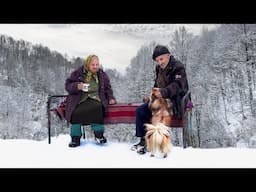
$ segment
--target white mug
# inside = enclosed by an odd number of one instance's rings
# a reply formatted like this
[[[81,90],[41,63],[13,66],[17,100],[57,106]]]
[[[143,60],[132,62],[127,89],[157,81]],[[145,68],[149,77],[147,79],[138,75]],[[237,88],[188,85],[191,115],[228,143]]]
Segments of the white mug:
[[[83,85],[83,89],[81,89],[85,92],[88,92],[88,88],[90,84],[84,83]]]

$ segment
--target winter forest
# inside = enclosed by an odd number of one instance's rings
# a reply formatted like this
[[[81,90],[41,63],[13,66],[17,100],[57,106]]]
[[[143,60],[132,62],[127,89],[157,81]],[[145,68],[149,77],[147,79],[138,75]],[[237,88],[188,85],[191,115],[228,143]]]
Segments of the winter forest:
[[[185,64],[193,103],[192,118],[190,134],[191,144],[194,147],[207,148],[237,146],[256,147],[256,24],[223,24],[212,30],[203,27],[201,35],[194,35],[183,26],[179,28],[171,35],[166,43],[174,56]],[[25,139],[42,140],[47,138],[47,101],[48,95],[67,94],[64,87],[65,80],[73,70],[83,64],[83,59],[78,57],[70,59],[65,56],[42,45],[34,44],[21,40],[15,40],[12,36],[0,35],[0,90],[1,94],[0,105],[0,139],[16,139],[21,138]],[[124,74],[114,69],[103,68],[109,75],[117,102],[142,102],[142,98],[150,93],[155,77],[154,71],[156,65],[152,59],[153,49],[159,42],[153,41],[148,44],[138,48],[138,52],[132,59]],[[118,124],[120,125],[106,125],[106,135],[110,140],[132,142],[136,140],[135,133],[135,125]],[[66,123],[54,116],[52,122],[52,137],[64,133],[69,134],[69,128]],[[52,107],[60,102],[60,98],[53,101]],[[90,129],[86,127],[87,135],[93,134]]]

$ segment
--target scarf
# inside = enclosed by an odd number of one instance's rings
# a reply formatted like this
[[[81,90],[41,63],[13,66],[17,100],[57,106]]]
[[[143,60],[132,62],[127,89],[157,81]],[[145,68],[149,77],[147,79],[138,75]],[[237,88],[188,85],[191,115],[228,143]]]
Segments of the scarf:
[[[92,73],[89,69],[89,66],[91,62],[93,57],[97,57],[96,58],[98,57],[95,55],[89,55],[86,59],[84,63],[84,68],[87,72],[86,76],[85,77],[85,82],[88,83],[89,83],[92,77],[94,78],[97,84],[98,84],[99,80],[98,79],[97,71],[96,73]]]

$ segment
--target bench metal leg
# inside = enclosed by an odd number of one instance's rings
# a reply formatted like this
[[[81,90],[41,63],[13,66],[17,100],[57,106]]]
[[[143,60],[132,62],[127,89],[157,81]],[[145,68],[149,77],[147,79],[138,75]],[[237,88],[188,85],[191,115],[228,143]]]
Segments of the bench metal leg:
[[[50,106],[51,98],[49,95],[47,103],[47,110],[48,124],[48,142],[50,145],[51,141],[51,119]]]
[[[83,125],[82,126],[82,131],[83,139],[85,139],[85,129]]]
[[[182,121],[183,127],[182,126],[183,138],[183,148],[186,148],[187,146],[188,136],[187,138],[188,134],[188,131],[187,133],[188,129],[188,114],[187,110],[184,114],[183,119],[183,123]]]
[[[184,127],[182,129],[182,134],[183,144],[183,148],[186,148],[186,144],[187,146],[186,141],[186,131]]]

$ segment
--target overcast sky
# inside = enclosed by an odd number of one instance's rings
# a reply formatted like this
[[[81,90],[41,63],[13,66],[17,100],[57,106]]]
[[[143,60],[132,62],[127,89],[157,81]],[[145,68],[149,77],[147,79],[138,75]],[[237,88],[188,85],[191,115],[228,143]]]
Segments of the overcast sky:
[[[66,54],[70,57],[79,57],[84,58],[89,54],[95,54],[99,56],[101,64],[106,68],[114,68],[123,73],[126,67],[130,64],[130,60],[135,56],[137,52],[143,44],[147,44],[154,40],[158,43],[167,44],[174,30],[183,25],[191,32],[199,35],[203,25],[207,26],[210,30],[217,25],[211,24],[0,24],[0,35],[4,34],[12,37],[17,40],[23,39],[23,40],[28,41],[34,44],[41,44],[48,47],[52,50],[58,51],[62,54]]]

